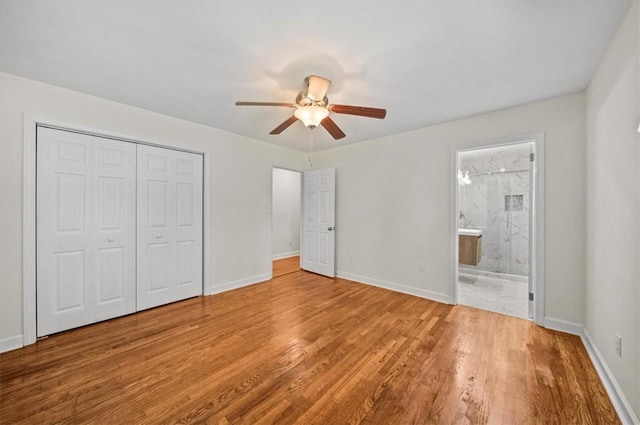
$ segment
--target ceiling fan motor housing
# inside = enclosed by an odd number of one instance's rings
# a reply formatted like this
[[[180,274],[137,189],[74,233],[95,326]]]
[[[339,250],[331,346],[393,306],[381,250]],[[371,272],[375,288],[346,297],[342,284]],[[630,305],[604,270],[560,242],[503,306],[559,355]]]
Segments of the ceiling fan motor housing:
[[[306,89],[299,92],[296,98],[296,103],[299,107],[312,106],[318,106],[326,108],[329,103],[327,96],[320,100],[316,100],[310,97],[307,89]]]

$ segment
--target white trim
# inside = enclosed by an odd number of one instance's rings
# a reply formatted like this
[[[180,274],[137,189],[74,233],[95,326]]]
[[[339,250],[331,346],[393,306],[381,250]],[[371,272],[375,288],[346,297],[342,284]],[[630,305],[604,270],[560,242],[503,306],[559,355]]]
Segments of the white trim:
[[[581,338],[589,356],[622,423],[625,425],[640,425],[640,421],[632,408],[609,367],[590,337],[586,329],[582,328]]]
[[[166,148],[203,155],[203,295],[209,295],[214,293],[211,264],[210,222],[211,202],[211,171],[210,150],[191,149],[169,142],[154,142],[138,137],[114,133],[100,129],[91,128],[35,117],[25,113],[23,119],[23,280],[23,344],[27,345],[35,343],[36,339],[36,141],[38,125],[61,130],[86,134],[94,136],[153,146]]]
[[[23,347],[23,335],[17,335],[11,337],[0,339],[0,353],[2,353]]]
[[[372,286],[374,286],[389,290],[423,298],[442,303],[449,304],[449,296],[445,294],[417,288],[397,283],[389,282],[367,277],[357,275],[345,272],[337,271],[336,274],[337,277]]]
[[[533,319],[536,324],[543,325],[545,304],[544,290],[545,286],[544,281],[544,203],[545,199],[544,182],[545,136],[544,132],[539,132],[489,140],[477,141],[451,146],[450,151],[449,203],[450,213],[449,231],[450,241],[450,265],[449,269],[450,287],[449,304],[458,304],[458,244],[457,229],[458,217],[457,182],[458,154],[464,151],[490,147],[500,146],[530,142],[534,143],[535,156],[534,179],[534,198],[532,243],[536,251],[530,254],[530,277],[533,283],[534,292],[536,299],[534,305]]]
[[[97,137],[132,143],[145,145],[162,148],[168,148],[184,152],[199,154],[204,154],[205,151],[198,149],[191,149],[176,145],[171,142],[165,142],[151,141],[143,138],[111,132],[106,130],[87,127],[37,118],[30,117],[37,125],[52,129],[76,133]],[[26,113],[24,117],[29,117]]]
[[[271,272],[266,274],[258,275],[226,283],[220,285],[216,285],[212,287],[212,294],[216,294],[260,283],[263,283],[271,279]]]
[[[300,255],[300,251],[293,251],[291,252],[290,252],[279,254],[272,255],[272,260],[277,260],[294,257]]]
[[[37,336],[36,325],[36,145],[37,121],[25,114],[23,124],[23,261],[22,270],[23,276],[22,280],[23,300],[23,344],[27,345],[35,343]]]
[[[543,326],[548,329],[562,332],[578,336],[582,334],[583,326],[580,324],[559,319],[547,317],[545,316]]]
[[[211,225],[211,218],[212,204],[211,191],[212,185],[211,178],[212,174],[211,169],[211,156],[210,152],[203,152],[203,227],[202,231],[203,243],[203,295],[212,295],[213,281],[211,260],[213,251],[212,244],[212,238],[210,233]]]
[[[448,303],[454,305],[458,304],[459,259],[458,242],[458,210],[459,212],[457,195],[458,189],[457,173],[458,165],[458,147],[451,145],[450,150],[449,203],[449,216],[450,214],[449,230],[450,264],[449,269],[450,291],[449,299]]]
[[[535,298],[533,319],[536,324],[541,325],[542,321],[545,316],[545,268],[544,264],[545,256],[545,160],[545,133],[537,133],[535,141],[535,165],[534,170],[535,195],[533,200],[534,204],[533,227],[535,229],[533,235],[533,245],[535,248],[535,255],[532,256],[531,260],[532,279],[533,279]]]

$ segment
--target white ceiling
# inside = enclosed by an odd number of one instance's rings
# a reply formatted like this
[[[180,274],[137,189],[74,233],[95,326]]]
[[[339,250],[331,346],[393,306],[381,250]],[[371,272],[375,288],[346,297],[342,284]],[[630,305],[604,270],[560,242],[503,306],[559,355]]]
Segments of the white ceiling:
[[[306,150],[311,136],[299,121],[276,137],[267,133],[291,115],[291,109],[273,107],[236,107],[235,100],[293,102],[305,76],[313,73],[334,81],[328,93],[329,102],[387,108],[387,117],[383,120],[344,115],[331,116],[348,136],[336,143],[323,128],[313,129],[314,150],[380,137],[502,108],[584,90],[630,5],[629,0],[394,1],[87,1],[2,1],[0,11],[0,70],[300,150]]]

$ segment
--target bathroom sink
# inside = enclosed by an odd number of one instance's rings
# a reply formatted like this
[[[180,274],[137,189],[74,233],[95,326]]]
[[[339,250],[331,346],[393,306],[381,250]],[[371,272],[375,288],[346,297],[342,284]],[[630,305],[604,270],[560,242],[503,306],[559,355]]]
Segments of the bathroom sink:
[[[458,229],[458,233],[459,235],[470,236],[474,236],[478,237],[482,235],[482,230],[480,229],[472,229],[460,228]]]

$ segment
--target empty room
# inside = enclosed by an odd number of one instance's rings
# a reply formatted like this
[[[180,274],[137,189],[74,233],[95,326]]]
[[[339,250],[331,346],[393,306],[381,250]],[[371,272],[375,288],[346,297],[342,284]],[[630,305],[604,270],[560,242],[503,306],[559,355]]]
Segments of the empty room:
[[[640,425],[640,0],[264,1],[0,0],[0,424],[609,424]]]

